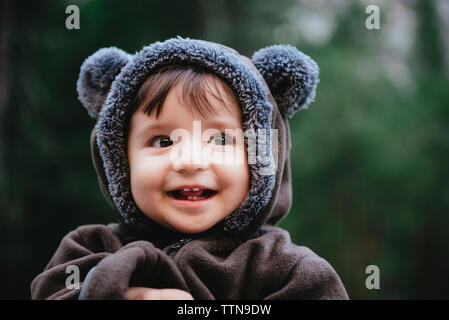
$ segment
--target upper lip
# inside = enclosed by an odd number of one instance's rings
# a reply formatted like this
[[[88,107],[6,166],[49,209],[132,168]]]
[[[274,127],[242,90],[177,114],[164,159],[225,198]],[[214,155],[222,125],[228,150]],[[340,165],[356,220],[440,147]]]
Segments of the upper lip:
[[[178,190],[186,189],[190,189],[192,192],[194,188],[195,189],[206,189],[216,191],[215,189],[201,185],[196,184],[194,185],[184,185],[172,188],[170,188],[167,192]]]

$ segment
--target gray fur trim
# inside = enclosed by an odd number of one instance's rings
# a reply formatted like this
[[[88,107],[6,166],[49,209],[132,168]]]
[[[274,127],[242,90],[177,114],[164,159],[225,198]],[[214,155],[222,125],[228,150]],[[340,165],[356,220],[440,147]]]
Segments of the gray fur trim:
[[[133,56],[131,61],[122,70],[112,83],[111,88],[100,114],[97,124],[97,142],[104,165],[110,194],[125,223],[143,228],[151,226],[153,222],[142,213],[135,203],[131,193],[129,167],[125,146],[127,138],[124,131],[127,118],[127,111],[139,87],[156,68],[163,64],[183,63],[200,65],[226,81],[236,93],[242,111],[243,129],[266,129],[269,138],[273,108],[267,97],[266,88],[257,74],[233,52],[215,44],[199,40],[185,39],[178,37],[162,42],[158,42],[144,48]],[[244,202],[223,221],[224,231],[231,233],[238,233],[248,226],[253,219],[270,200],[275,181],[275,175],[261,175],[262,170],[273,164],[262,161],[258,156],[255,164],[249,164],[250,170],[250,190]],[[271,146],[267,145],[267,149],[272,160]]]
[[[271,92],[277,103],[282,114],[290,118],[298,111],[302,109],[306,109],[310,103],[314,100],[316,92],[316,88],[319,81],[319,68],[315,61],[292,46],[288,45],[275,45],[261,49],[254,53],[252,60],[254,64],[263,76],[269,87]]]
[[[130,60],[131,56],[122,50],[115,47],[111,47],[107,48],[103,48],[97,51],[85,60],[81,67],[79,77],[77,83],[78,98],[87,110],[89,115],[93,118],[97,118],[112,82],[122,69]]]

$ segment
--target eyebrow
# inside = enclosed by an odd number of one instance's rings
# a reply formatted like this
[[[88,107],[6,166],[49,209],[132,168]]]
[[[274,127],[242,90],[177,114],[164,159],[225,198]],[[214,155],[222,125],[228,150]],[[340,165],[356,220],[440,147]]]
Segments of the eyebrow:
[[[170,124],[162,124],[159,122],[154,122],[148,125],[145,125],[142,131],[148,131],[156,129],[157,130],[162,130],[168,128],[166,127],[170,127]]]
[[[206,119],[206,128],[226,129],[231,129],[240,128],[241,124],[240,122],[238,123],[234,122],[236,121],[215,120],[211,120],[207,121]]]
[[[221,120],[201,120],[201,125],[202,129],[212,128],[219,129],[231,129],[240,128],[240,124],[236,124],[235,121],[229,122],[231,121]],[[154,130],[164,130],[174,128],[178,128],[171,122],[164,123],[158,122],[154,122],[152,123],[147,125],[140,131],[143,133]]]

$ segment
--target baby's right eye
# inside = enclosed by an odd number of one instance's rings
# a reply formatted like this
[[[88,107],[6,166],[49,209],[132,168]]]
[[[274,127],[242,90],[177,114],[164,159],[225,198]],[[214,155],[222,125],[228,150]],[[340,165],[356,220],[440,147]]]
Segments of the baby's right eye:
[[[171,138],[167,136],[156,136],[152,138],[149,144],[149,145],[153,147],[164,148],[168,147],[173,144],[173,141],[169,139]]]

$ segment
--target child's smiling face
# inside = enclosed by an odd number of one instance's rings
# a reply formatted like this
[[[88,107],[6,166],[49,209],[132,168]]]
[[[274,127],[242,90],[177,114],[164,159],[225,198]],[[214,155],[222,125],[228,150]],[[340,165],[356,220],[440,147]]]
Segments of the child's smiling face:
[[[174,86],[167,95],[161,111],[157,118],[154,111],[149,116],[142,111],[143,106],[139,106],[130,119],[127,148],[130,172],[132,194],[136,204],[144,214],[156,222],[170,229],[186,233],[199,233],[210,228],[233,212],[245,198],[249,189],[249,167],[244,143],[233,143],[232,139],[222,140],[221,136],[204,134],[206,129],[216,129],[223,133],[227,129],[242,130],[241,112],[235,97],[229,97],[229,91],[225,92],[222,85],[215,85],[216,94],[224,98],[222,102],[208,93],[208,101],[216,103],[216,109],[223,110],[216,114],[211,115],[206,118],[191,112],[182,99],[183,82]],[[225,151],[243,154],[242,161],[218,161]],[[169,140],[174,129],[184,129],[190,139]],[[198,154],[198,147],[209,151],[208,156],[193,159]],[[200,121],[201,135],[194,134],[194,121]],[[184,156],[179,161],[172,161],[175,150]],[[201,188],[212,190],[207,192]],[[226,108],[222,105],[226,101]]]

